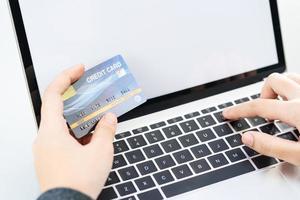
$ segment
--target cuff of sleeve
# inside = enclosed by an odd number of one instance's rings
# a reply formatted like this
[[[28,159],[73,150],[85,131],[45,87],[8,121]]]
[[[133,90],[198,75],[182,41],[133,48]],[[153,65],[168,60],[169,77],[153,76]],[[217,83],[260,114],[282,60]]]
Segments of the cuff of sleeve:
[[[92,200],[92,198],[87,195],[80,192],[79,191],[68,188],[54,188],[56,189],[51,189],[45,192],[39,196],[37,200]]]

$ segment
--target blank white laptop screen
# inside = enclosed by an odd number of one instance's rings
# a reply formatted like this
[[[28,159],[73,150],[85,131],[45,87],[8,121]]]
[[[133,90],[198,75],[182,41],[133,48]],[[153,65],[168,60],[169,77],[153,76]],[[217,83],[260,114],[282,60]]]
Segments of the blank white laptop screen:
[[[40,1],[32,0],[20,1],[21,9],[40,92],[43,93],[44,89],[61,70],[78,63],[82,63],[90,67],[118,54],[122,55],[149,98],[155,97],[181,90],[278,63],[278,61],[269,0],[151,0],[62,0],[58,1],[46,0]]]

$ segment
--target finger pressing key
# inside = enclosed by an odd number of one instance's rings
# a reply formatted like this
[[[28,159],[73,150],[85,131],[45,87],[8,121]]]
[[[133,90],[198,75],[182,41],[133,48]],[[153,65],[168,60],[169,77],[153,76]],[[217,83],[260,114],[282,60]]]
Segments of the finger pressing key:
[[[293,106],[290,105],[293,103],[288,102],[270,99],[257,99],[252,101],[237,105],[233,107],[226,108],[223,112],[223,116],[227,119],[231,119],[231,120],[248,117],[253,117],[258,116],[262,117],[266,119],[273,120],[277,119],[285,122],[291,125],[297,126],[297,119],[291,113],[293,110]]]
[[[300,147],[299,142],[292,141],[286,140],[276,137],[263,133],[255,132],[251,131],[244,134],[243,133],[242,139],[243,143],[247,146],[264,155],[281,159],[293,164],[296,165],[300,166]]]

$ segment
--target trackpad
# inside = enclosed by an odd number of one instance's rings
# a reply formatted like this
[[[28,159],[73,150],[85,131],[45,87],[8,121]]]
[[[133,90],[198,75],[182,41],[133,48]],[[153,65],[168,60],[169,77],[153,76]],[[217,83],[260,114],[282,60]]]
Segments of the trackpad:
[[[297,194],[299,200],[300,194],[300,189],[299,191],[300,185],[300,167],[294,166],[290,164],[286,163],[285,163],[280,166],[280,169],[285,178],[285,179],[290,186]]]
[[[172,199],[228,199],[232,200],[235,199],[239,200],[242,199],[247,199],[251,200],[256,199],[283,199],[287,198],[291,199],[297,196],[294,190],[290,186],[290,185],[282,174],[280,167],[268,169],[259,172],[255,172],[237,177],[224,181],[218,183],[195,191],[178,196]]]

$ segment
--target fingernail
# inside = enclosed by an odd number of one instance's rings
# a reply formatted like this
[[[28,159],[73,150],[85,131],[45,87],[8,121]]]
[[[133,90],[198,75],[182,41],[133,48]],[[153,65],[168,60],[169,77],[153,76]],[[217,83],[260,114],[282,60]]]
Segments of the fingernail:
[[[252,133],[244,133],[242,137],[242,142],[246,145],[250,147],[252,147],[254,143],[254,137]]]
[[[110,113],[106,113],[108,114],[105,114],[103,118],[105,121],[106,122],[109,124],[113,125],[114,127],[117,123],[117,119],[115,115],[116,114]]]

